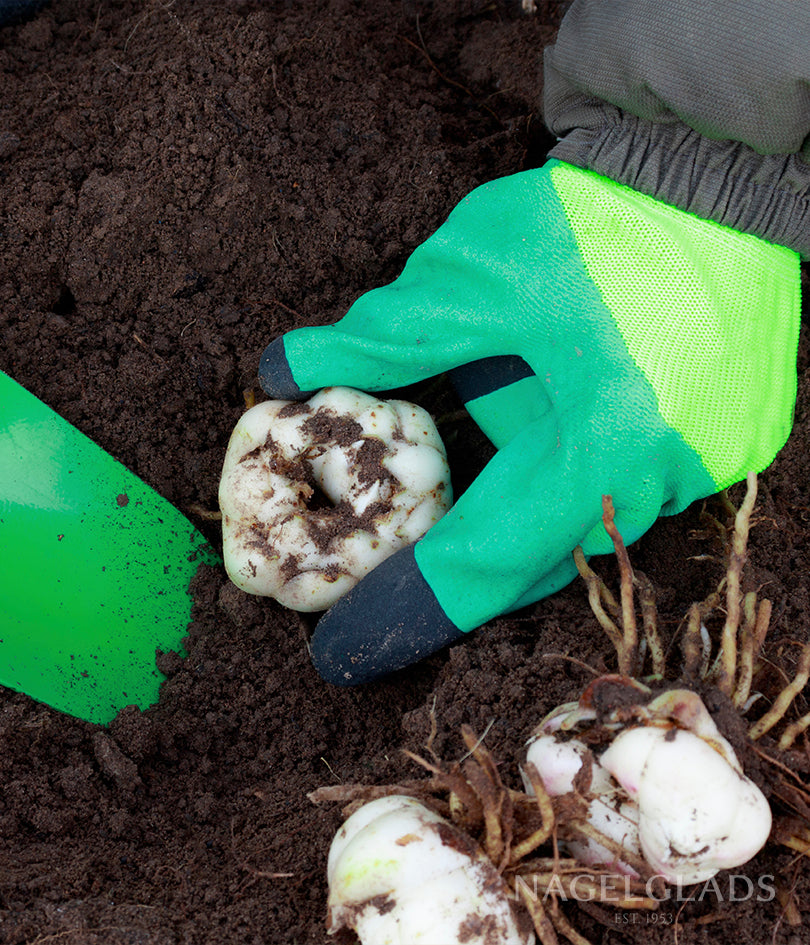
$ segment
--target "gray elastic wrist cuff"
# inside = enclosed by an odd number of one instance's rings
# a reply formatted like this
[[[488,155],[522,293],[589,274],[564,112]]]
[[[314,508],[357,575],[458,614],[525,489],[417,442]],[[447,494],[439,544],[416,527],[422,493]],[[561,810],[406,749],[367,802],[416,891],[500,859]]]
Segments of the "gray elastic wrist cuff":
[[[599,107],[583,98],[581,114],[589,126],[575,128],[558,142],[549,156],[596,172],[681,209],[794,250],[806,259],[810,258],[810,164],[800,155],[761,155],[745,145],[730,141],[713,141],[680,124],[656,124],[605,105],[603,124],[595,121]]]

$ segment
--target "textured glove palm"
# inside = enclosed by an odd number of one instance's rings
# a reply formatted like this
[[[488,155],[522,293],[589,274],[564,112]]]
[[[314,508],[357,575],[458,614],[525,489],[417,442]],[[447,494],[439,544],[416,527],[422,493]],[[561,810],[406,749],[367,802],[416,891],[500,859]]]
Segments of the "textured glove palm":
[[[660,514],[671,514],[769,464],[789,434],[796,388],[795,361],[800,313],[799,259],[792,251],[694,217],[589,172],[551,160],[544,167],[486,184],[464,199],[434,236],[415,251],[397,281],[363,295],[336,326],[294,330],[267,347],[259,374],[270,396],[297,399],[330,384],[373,390],[393,389],[446,370],[458,374],[469,411],[499,451],[451,511],[416,544],[380,565],[321,619],[312,642],[313,661],[326,679],[343,685],[366,681],[417,660],[491,618],[554,593],[576,576],[571,551],[580,544],[587,556],[612,549],[601,522],[601,495],[612,494],[618,527],[627,543],[638,539]]]

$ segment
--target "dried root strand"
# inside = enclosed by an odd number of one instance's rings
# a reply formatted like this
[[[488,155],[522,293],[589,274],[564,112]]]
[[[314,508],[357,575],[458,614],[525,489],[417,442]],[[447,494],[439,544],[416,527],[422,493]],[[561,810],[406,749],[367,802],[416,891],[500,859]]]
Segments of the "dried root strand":
[[[612,596],[602,580],[588,565],[581,547],[577,546],[573,553],[578,572],[585,582],[587,587],[590,606],[595,616],[613,645],[619,657],[621,664],[623,649],[623,635],[616,623],[607,613],[603,604],[608,598],[612,600]]]
[[[571,820],[565,824],[567,829],[597,843],[611,852],[615,857],[631,866],[642,876],[648,878],[652,875],[652,870],[643,858],[624,848],[622,844],[604,834],[585,820]]]
[[[810,642],[802,647],[796,674],[791,682],[783,688],[775,700],[770,710],[751,726],[748,733],[751,740],[755,741],[774,727],[783,717],[794,699],[802,690],[810,678]]]
[[[773,606],[767,598],[759,602],[754,591],[741,595],[742,573],[747,557],[747,546],[752,515],[757,495],[757,479],[753,473],[748,473],[746,493],[739,509],[735,513],[725,493],[723,499],[734,514],[734,526],[727,540],[729,547],[727,570],[716,591],[701,604],[690,607],[683,643],[685,678],[705,680],[710,677],[720,690],[730,698],[738,711],[745,712],[749,703],[757,662],[769,629]],[[782,719],[791,703],[810,678],[809,643],[802,652],[796,678],[782,690],[769,711],[750,728],[749,735],[752,740],[760,738]],[[703,620],[719,603],[725,588],[726,615],[719,653],[714,667],[710,670],[707,665]],[[790,725],[780,740],[780,748],[788,748],[799,734],[810,727],[810,715]]]
[[[777,900],[781,908],[785,923],[789,926],[794,927],[799,927],[802,923],[802,918],[801,911],[798,905],[795,888],[798,874],[789,885],[786,881],[780,878],[776,880],[775,887]]]
[[[462,739],[476,764],[467,767],[465,772],[468,782],[477,795],[482,805],[485,832],[484,841],[484,848],[488,856],[499,871],[504,869],[510,857],[512,812],[511,798],[501,779],[492,756],[469,726],[462,725]]]
[[[772,786],[772,797],[778,799],[784,807],[794,812],[796,818],[787,818],[806,825],[810,825],[810,785],[806,784],[798,773],[779,759],[766,752],[757,743],[752,743],[752,750],[777,772],[778,776]],[[780,840],[780,825],[785,823],[786,819],[782,818],[774,828],[773,835],[775,839]]]
[[[778,746],[780,750],[785,751],[791,748],[796,739],[810,727],[810,712],[809,712],[786,727],[779,741]]]
[[[783,846],[796,852],[801,855],[810,857],[810,829],[806,821],[793,817],[786,817],[776,824],[773,833],[773,838]]]
[[[591,941],[577,931],[565,917],[556,899],[553,899],[550,911],[551,920],[556,930],[563,935],[574,945],[591,945]]]
[[[638,594],[645,637],[650,654],[653,674],[663,678],[666,671],[666,659],[664,650],[658,630],[658,623],[655,593],[652,583],[643,573],[636,571],[634,581]]]
[[[706,679],[710,671],[711,649],[711,639],[704,625],[705,620],[719,604],[726,581],[725,575],[716,589],[703,602],[692,604],[687,615],[684,636],[681,646],[684,658],[682,673],[685,678],[695,681]]]
[[[622,627],[622,646],[619,654],[619,673],[632,676],[636,659],[638,642],[634,598],[634,575],[626,547],[615,523],[615,511],[611,496],[603,495],[602,502],[604,526],[613,543],[620,572]]]
[[[723,629],[717,685],[720,690],[729,697],[733,697],[737,667],[737,646],[740,623],[742,598],[741,589],[741,577],[747,554],[747,544],[750,527],[750,520],[757,496],[757,478],[753,472],[749,472],[746,479],[747,485],[746,494],[740,507],[735,516],[734,527],[731,539],[730,558],[727,572],[726,591],[726,620]]]
[[[482,768],[473,765],[464,770],[468,781],[481,802],[484,820],[484,830],[483,845],[485,853],[499,871],[503,869],[508,859],[511,838],[510,819],[505,808],[511,805],[507,793],[501,785],[493,784]]]
[[[665,676],[666,662],[664,649],[660,639],[654,589],[651,581],[644,574],[634,572],[625,544],[615,522],[615,510],[611,495],[602,495],[603,514],[602,519],[606,531],[612,540],[620,574],[620,605],[615,599],[602,580],[588,565],[581,547],[574,548],[573,556],[578,572],[585,582],[592,611],[613,645],[617,655],[619,674],[631,677],[640,670],[643,659],[643,645],[640,651],[634,593],[638,591],[644,636],[651,657],[653,674],[661,677]]]
[[[661,900],[655,896],[663,896],[665,887],[660,879],[654,880],[655,890],[652,896],[649,881],[621,874],[606,867],[588,866],[572,858],[540,858],[519,863],[509,878],[515,891],[531,887],[533,896],[548,899],[554,896],[561,896],[566,900],[576,900],[580,902],[604,902],[613,908],[652,911],[658,909]]]
[[[730,540],[729,562],[725,579],[726,591],[726,618],[723,630],[716,680],[717,687],[732,699],[735,708],[744,712],[749,700],[755,672],[755,664],[765,642],[772,614],[772,603],[765,599],[758,603],[754,591],[742,596],[741,579],[746,558],[751,517],[757,497],[757,480],[754,473],[748,473],[745,497],[734,518],[734,526]],[[749,728],[749,738],[755,742],[781,721],[792,703],[810,680],[810,642],[802,648],[795,677],[778,695],[770,709]],[[800,735],[810,727],[810,712],[786,727],[779,741],[780,750],[788,750]],[[695,669],[695,640],[693,608],[684,646],[687,673]]]
[[[559,935],[563,935],[573,945],[591,945],[590,941],[575,929],[563,914],[556,896],[550,894],[547,909],[538,893],[538,888],[530,889],[522,877],[517,883],[516,888],[532,920],[541,945],[559,945]],[[557,874],[549,874],[550,885],[558,880]]]
[[[542,945],[559,945],[559,940],[554,927],[546,911],[540,898],[523,883],[518,883],[517,890],[532,920],[535,930]]]
[[[684,658],[683,669],[684,678],[694,680],[705,674],[704,662],[704,650],[701,630],[703,616],[701,606],[695,603],[691,605],[688,613],[686,627],[682,643],[682,650]]]
[[[454,820],[469,830],[475,830],[483,823],[484,817],[482,802],[458,766],[454,765],[450,770],[445,770],[435,764],[408,750],[404,750],[405,756],[430,771],[433,776],[430,785],[446,792],[450,797],[451,812]]]
[[[555,815],[552,801],[546,790],[539,772],[533,763],[527,762],[523,769],[526,777],[533,788],[536,802],[541,815],[541,826],[526,838],[513,846],[510,852],[510,864],[514,864],[527,857],[549,839],[555,826]]]
[[[411,780],[392,785],[343,784],[322,786],[307,794],[307,798],[315,805],[323,803],[340,803],[352,807],[361,805],[378,798],[396,794],[403,794],[421,798],[435,786],[433,782],[422,780]]]
[[[736,709],[743,709],[748,700],[753,679],[755,662],[764,642],[769,627],[772,611],[772,603],[766,599],[762,600],[757,608],[755,592],[749,592],[744,601],[745,621],[740,641],[738,680],[734,691],[733,702]]]

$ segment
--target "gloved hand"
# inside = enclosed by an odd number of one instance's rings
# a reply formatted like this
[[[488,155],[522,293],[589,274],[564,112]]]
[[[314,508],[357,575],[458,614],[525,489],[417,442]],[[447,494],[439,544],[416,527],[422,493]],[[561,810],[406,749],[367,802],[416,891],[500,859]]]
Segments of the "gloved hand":
[[[311,642],[313,662],[326,681],[347,685],[364,682],[416,661],[490,619],[556,592],[577,575],[571,552],[580,544],[586,556],[611,552],[613,546],[602,525],[602,494],[613,496],[617,526],[627,544],[639,538],[661,514],[672,514],[768,465],[789,435],[796,389],[796,357],[800,312],[799,258],[794,252],[690,215],[585,170],[552,160],[540,168],[483,185],[462,201],[439,231],[414,252],[398,280],[364,294],[334,326],[293,330],[267,347],[260,368],[261,384],[273,398],[302,399],[324,386],[345,385],[376,392],[399,387],[450,370],[473,418],[497,447],[497,453],[452,509],[421,540],[378,566],[321,618]]]

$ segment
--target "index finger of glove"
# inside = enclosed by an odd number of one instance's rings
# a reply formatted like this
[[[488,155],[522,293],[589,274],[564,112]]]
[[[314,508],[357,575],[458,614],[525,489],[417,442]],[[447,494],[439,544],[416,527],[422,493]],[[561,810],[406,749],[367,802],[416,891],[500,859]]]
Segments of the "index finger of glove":
[[[266,348],[259,371],[263,388],[273,397],[299,397],[325,386],[350,386],[370,390],[385,390],[405,386],[476,360],[496,355],[521,355],[527,346],[528,324],[534,324],[546,310],[559,310],[566,292],[544,270],[552,264],[561,265],[575,249],[547,172],[542,169],[496,180],[478,188],[460,202],[437,232],[413,252],[400,276],[391,284],[363,294],[336,325],[295,329]]]

